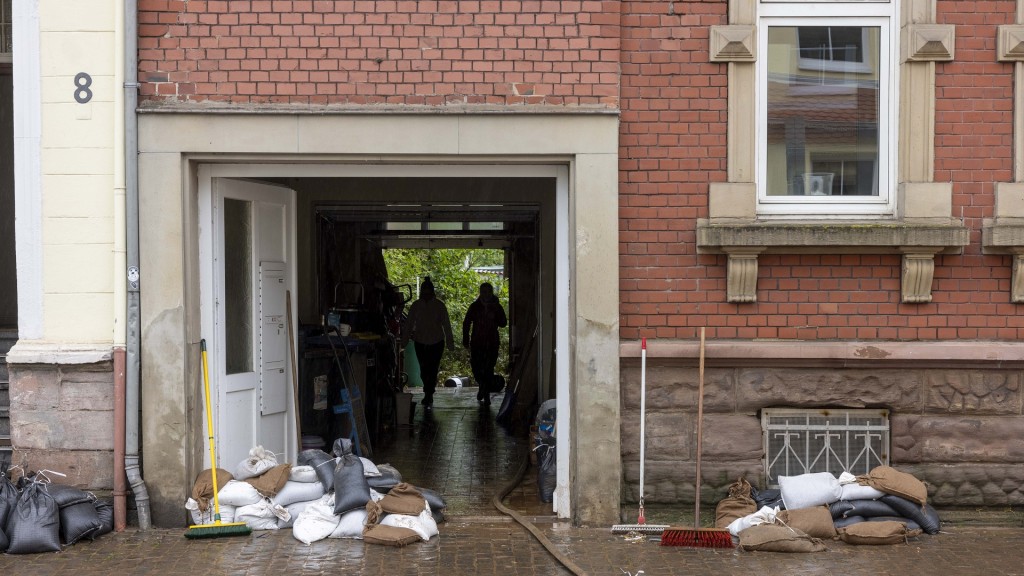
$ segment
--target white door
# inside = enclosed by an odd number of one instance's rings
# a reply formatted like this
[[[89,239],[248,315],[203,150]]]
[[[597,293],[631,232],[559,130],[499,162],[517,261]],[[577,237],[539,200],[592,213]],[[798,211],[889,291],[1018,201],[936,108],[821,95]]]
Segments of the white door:
[[[214,412],[219,466],[231,471],[246,458],[250,449],[258,445],[277,454],[279,462],[294,459],[297,433],[294,428],[292,382],[286,310],[286,294],[291,291],[294,274],[293,221],[295,192],[287,188],[244,180],[212,178],[212,307],[212,342],[208,341],[212,394],[217,403]]]

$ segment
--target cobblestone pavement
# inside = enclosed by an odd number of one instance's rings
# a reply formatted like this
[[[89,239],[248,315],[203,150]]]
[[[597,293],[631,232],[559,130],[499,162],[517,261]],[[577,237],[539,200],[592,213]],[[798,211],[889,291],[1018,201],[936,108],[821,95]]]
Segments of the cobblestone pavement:
[[[74,545],[59,553],[0,557],[0,571],[4,574],[146,575],[159,576],[186,574],[304,576],[318,574],[411,575],[569,575],[521,526],[507,521],[483,518],[473,521],[454,519],[441,527],[440,537],[400,549],[346,540],[324,540],[307,546],[294,539],[289,531],[255,533],[251,536],[203,540],[185,540],[182,530],[127,531]],[[868,547],[829,542],[827,552],[812,554],[790,554],[665,547],[649,541],[629,542],[605,529],[574,529],[558,522],[539,525],[562,552],[592,576],[643,572],[645,576],[684,574],[769,574],[773,576],[824,574],[861,575],[1024,575],[1024,529],[969,527],[953,528],[942,534],[911,539],[907,544]]]

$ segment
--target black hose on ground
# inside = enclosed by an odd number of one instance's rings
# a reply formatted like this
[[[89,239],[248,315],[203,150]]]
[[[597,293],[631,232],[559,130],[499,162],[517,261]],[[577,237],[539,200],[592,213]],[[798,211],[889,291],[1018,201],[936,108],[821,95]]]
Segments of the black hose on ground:
[[[492,500],[493,506],[500,512],[510,517],[523,527],[561,564],[568,570],[578,576],[586,576],[586,572],[555,547],[553,543],[532,523],[513,510],[505,506],[502,501],[521,481],[525,475],[529,464],[528,453],[523,456],[521,465],[512,479],[498,491]]]

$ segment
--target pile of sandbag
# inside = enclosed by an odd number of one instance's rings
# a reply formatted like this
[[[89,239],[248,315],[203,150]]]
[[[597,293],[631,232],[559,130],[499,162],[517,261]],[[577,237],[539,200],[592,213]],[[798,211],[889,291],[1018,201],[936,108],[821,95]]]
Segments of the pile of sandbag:
[[[800,551],[807,552],[825,550],[823,540],[837,539],[850,544],[894,544],[922,534],[937,534],[942,525],[935,510],[927,502],[927,487],[912,475],[887,466],[878,466],[865,475],[857,476],[844,472],[838,478],[828,472],[779,477],[779,489],[758,491],[742,478],[730,486],[729,496],[720,502],[716,510],[716,527],[727,529],[740,540],[740,547],[749,550]]]
[[[240,463],[233,474],[217,468],[218,498],[222,522],[244,522],[253,530],[292,529],[295,538],[307,544],[327,538],[363,539],[368,542],[401,546],[419,540],[425,541],[437,534],[437,522],[443,522],[444,500],[435,492],[403,483],[399,472],[388,464],[376,465],[368,459],[353,455],[350,439],[337,439],[331,454],[318,449],[299,452],[296,465],[278,464],[275,455],[258,446],[250,451],[249,458]],[[207,469],[197,477],[192,496],[185,504],[195,524],[211,524],[214,520],[212,473]]]
[[[16,485],[4,474],[0,474],[0,552],[20,554],[61,551],[62,545],[71,545],[85,538],[92,540],[113,530],[113,506],[108,502],[98,500],[93,494],[74,487],[51,483],[42,472],[21,477]]]

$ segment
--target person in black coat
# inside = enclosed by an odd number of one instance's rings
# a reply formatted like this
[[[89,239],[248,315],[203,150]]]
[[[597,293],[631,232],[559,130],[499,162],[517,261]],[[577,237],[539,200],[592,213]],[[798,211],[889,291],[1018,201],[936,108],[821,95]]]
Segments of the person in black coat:
[[[477,400],[485,405],[490,405],[490,395],[495,378],[494,369],[497,361],[500,345],[499,328],[507,327],[507,317],[502,305],[494,294],[493,286],[486,282],[480,285],[479,296],[468,308],[463,324],[463,346],[469,349],[473,374],[478,386]]]

